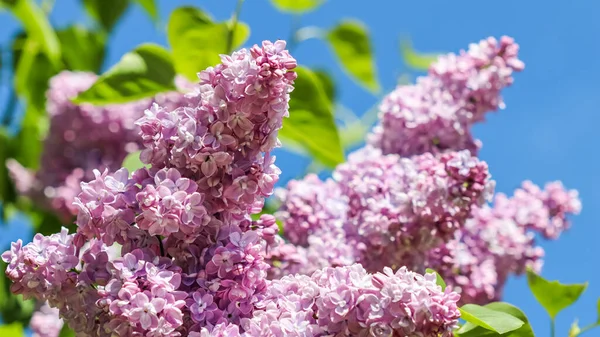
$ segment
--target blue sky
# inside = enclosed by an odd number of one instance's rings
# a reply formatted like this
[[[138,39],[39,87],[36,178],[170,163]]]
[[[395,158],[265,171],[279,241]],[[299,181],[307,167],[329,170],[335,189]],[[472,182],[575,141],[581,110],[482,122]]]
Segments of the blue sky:
[[[497,190],[510,194],[525,178],[540,184],[560,178],[567,187],[578,189],[583,202],[583,212],[573,220],[574,226],[556,242],[542,242],[547,254],[542,276],[568,283],[589,281],[589,287],[583,298],[573,307],[559,314],[557,335],[566,336],[570,324],[577,316],[583,326],[596,320],[596,301],[600,294],[600,273],[592,265],[600,250],[600,246],[596,243],[600,230],[596,224],[600,194],[599,161],[596,156],[597,125],[600,121],[595,109],[599,106],[600,48],[598,44],[600,1],[524,1],[510,0],[499,2],[466,0],[456,1],[330,0],[317,11],[301,17],[302,24],[329,27],[341,18],[357,18],[368,24],[374,43],[379,77],[385,91],[393,89],[399,75],[408,71],[402,63],[398,43],[400,36],[410,35],[416,49],[424,51],[456,51],[487,36],[511,35],[521,46],[521,57],[526,64],[525,72],[516,75],[515,85],[504,92],[507,109],[490,116],[485,124],[476,126],[475,133],[485,144],[480,156],[488,162],[497,184]],[[338,84],[340,101],[360,115],[378,100],[354,83],[340,70],[325,44],[317,40],[310,40],[299,45],[294,55],[302,65],[323,66],[332,71]],[[116,62],[120,56],[140,43],[151,41],[166,44],[164,29],[157,29],[139,8],[135,6],[118,25],[111,39],[107,65]],[[251,26],[252,32],[249,43],[258,43],[264,39],[287,39],[290,34],[290,16],[279,13],[265,0],[247,0],[240,18]],[[505,299],[523,309],[531,319],[538,336],[549,336],[549,323],[543,310],[530,295],[524,278],[511,279],[506,289]],[[207,10],[220,20],[228,18],[235,6],[235,0],[192,1],[158,0],[163,23],[173,8],[183,4],[194,4]],[[85,20],[83,12],[75,0],[57,0],[51,19],[58,26]],[[277,161],[284,172],[284,179],[300,174],[307,160],[282,153]],[[11,34],[19,25],[6,14],[0,14],[0,45],[5,46]],[[6,237],[0,238],[0,242],[14,238],[12,229]]]

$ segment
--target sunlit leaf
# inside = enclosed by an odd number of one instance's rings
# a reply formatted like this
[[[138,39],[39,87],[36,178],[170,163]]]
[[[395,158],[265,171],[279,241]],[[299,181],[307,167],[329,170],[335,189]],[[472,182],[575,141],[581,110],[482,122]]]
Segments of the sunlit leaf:
[[[281,11],[285,12],[298,14],[308,12],[314,10],[326,1],[324,0],[271,0],[274,6]]]
[[[56,67],[60,67],[60,59],[61,53],[59,41],[43,10],[32,0],[16,0],[8,1],[4,0],[3,2],[20,21],[23,25],[26,32],[29,38],[37,43],[42,52],[45,53],[49,61]]]
[[[151,18],[152,20],[156,21],[158,18],[158,8],[156,2],[156,0],[132,0],[138,3],[146,12]]]
[[[77,96],[73,101],[77,103],[90,103],[100,105],[115,103],[122,103],[152,96],[158,93],[175,90],[174,82],[175,72],[169,52],[160,46],[152,44],[143,44],[123,56],[119,62],[98,78],[91,88]]]
[[[587,283],[579,284],[562,284],[557,281],[549,281],[536,274],[532,270],[528,269],[527,272],[527,276],[529,287],[537,301],[543,306],[553,320],[559,312],[575,303],[587,287]]]
[[[111,31],[129,6],[129,0],[82,0],[84,7],[90,16],[94,19],[107,31]]]
[[[228,54],[227,47],[227,38],[230,28],[229,22],[215,23],[207,13],[195,7],[181,7],[174,10],[170,17],[167,30],[168,41],[173,51],[173,57],[176,71],[193,81],[197,81],[197,73],[210,66],[214,66],[220,62],[219,54]],[[237,23],[232,45],[235,50],[247,40],[250,34],[250,28],[242,22]]]
[[[510,304],[503,302],[494,302],[483,306],[486,308],[505,313],[514,316],[525,323],[519,328],[515,330],[501,334],[484,328],[468,322],[459,329],[459,333],[454,332],[455,337],[499,337],[497,336],[506,337],[536,337],[529,322],[525,314],[518,308]]]
[[[377,92],[381,89],[377,79],[375,62],[374,58],[372,44],[366,26],[361,22],[354,20],[345,20],[336,25],[327,35],[327,39],[346,72],[366,88],[373,92]]]
[[[316,75],[309,69],[299,66],[296,70],[298,77],[295,82],[295,88],[291,95],[290,108],[290,117],[283,120],[283,127],[279,134],[285,146],[287,140],[301,146],[319,161],[329,167],[334,167],[345,159],[334,118],[332,106],[327,97],[323,86]]]
[[[421,53],[414,50],[411,41],[407,39],[401,40],[400,46],[401,54],[406,65],[411,68],[421,71],[426,71],[432,63],[436,61],[440,54],[432,53]]]
[[[466,304],[460,308],[461,318],[468,322],[486,329],[502,334],[519,329],[524,323],[523,321],[511,315],[501,311],[497,311],[490,308],[484,307],[474,304]],[[460,335],[468,329],[463,326],[458,332]]]
[[[105,33],[96,32],[80,26],[72,26],[56,31],[61,43],[63,61],[69,70],[99,72],[104,61],[106,37]]]

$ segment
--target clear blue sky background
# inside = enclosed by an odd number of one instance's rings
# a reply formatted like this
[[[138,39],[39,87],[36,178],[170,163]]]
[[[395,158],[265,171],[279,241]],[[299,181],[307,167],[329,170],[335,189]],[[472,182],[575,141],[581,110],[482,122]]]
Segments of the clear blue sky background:
[[[526,71],[516,75],[515,85],[504,92],[507,109],[489,117],[487,122],[476,127],[476,134],[483,142],[482,158],[488,162],[497,184],[497,190],[510,194],[526,178],[540,184],[560,178],[568,187],[579,189],[584,206],[582,214],[574,219],[574,226],[556,242],[541,242],[547,253],[543,276],[569,283],[589,281],[589,289],[575,306],[559,314],[557,336],[567,336],[569,325],[577,316],[583,326],[596,320],[596,300],[600,295],[600,273],[596,267],[600,246],[597,242],[600,230],[596,224],[600,198],[597,150],[599,114],[600,45],[598,41],[600,5],[599,1],[529,1],[509,0],[500,2],[465,0],[458,1],[330,0],[317,11],[302,17],[302,24],[329,27],[342,18],[358,18],[369,26],[374,43],[379,76],[385,91],[393,89],[399,75],[407,71],[399,54],[398,42],[401,35],[408,34],[413,39],[415,48],[424,51],[459,51],[470,43],[489,36],[511,35],[521,44],[521,57],[526,63]],[[339,86],[341,102],[361,115],[378,100],[352,82],[339,68],[325,44],[315,39],[300,44],[294,55],[300,63],[313,66],[323,66],[331,70]],[[107,66],[117,61],[121,55],[140,43],[150,41],[166,44],[164,29],[157,29],[138,7],[134,7],[119,24],[110,42]],[[249,43],[258,43],[264,39],[287,39],[290,34],[291,17],[277,12],[267,0],[247,0],[240,19],[250,24],[252,31]],[[524,277],[511,279],[506,289],[505,300],[518,305],[529,315],[538,336],[549,336],[549,322],[543,310],[530,295]],[[183,4],[192,4],[203,7],[219,19],[227,19],[235,7],[235,0],[189,1],[159,0],[161,17],[164,23],[173,8]],[[51,18],[53,23],[60,26],[86,20],[83,11],[76,0],[58,0]],[[307,161],[291,155],[281,154],[278,163],[284,172],[284,179],[300,174]],[[0,14],[0,44],[5,47],[9,34],[17,30],[18,24],[6,14]],[[15,229],[0,235],[0,243],[15,239]],[[599,331],[588,332],[589,336],[600,335]]]

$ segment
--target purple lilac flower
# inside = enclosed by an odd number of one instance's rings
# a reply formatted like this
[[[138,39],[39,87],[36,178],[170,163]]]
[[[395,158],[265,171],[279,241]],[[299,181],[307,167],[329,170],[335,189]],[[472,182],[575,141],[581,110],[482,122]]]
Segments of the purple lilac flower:
[[[433,154],[466,149],[476,154],[481,145],[479,141],[474,139],[471,133],[471,127],[474,123],[484,121],[485,113],[505,107],[499,92],[513,82],[512,73],[524,69],[524,64],[517,57],[519,46],[510,38],[505,36],[498,41],[491,37],[469,47],[468,51],[463,51],[459,54],[450,54],[441,57],[430,67],[428,76],[419,78],[415,85],[400,86],[385,98],[380,107],[380,122],[368,139],[369,144],[382,149],[385,154],[398,154],[402,156],[411,156],[429,152]]]
[[[559,182],[551,182],[543,189],[526,180],[521,189],[516,190],[512,199],[501,193],[496,195],[493,205],[473,208],[472,216],[461,230],[457,232],[455,238],[443,246],[431,251],[427,265],[438,270],[450,286],[454,286],[461,294],[463,303],[478,303],[483,304],[500,299],[508,276],[515,274],[522,274],[528,266],[539,272],[542,266],[544,252],[542,248],[536,245],[534,232],[539,232],[552,239],[557,237],[562,231],[568,228],[567,215],[579,213],[581,206],[575,190],[565,190]]]
[[[309,181],[295,182],[289,184],[290,191],[284,194],[283,207],[279,214],[284,222],[285,233],[291,231],[292,242],[304,243],[304,247],[293,248],[288,245],[274,250],[270,258],[275,263],[283,263],[290,272],[310,272],[326,266],[347,265],[354,262],[360,262],[370,271],[381,269],[386,266],[398,267],[403,265],[422,270],[425,256],[429,250],[452,239],[455,232],[463,226],[473,207],[484,203],[491,195],[494,185],[490,180],[487,165],[471,156],[468,151],[451,152],[438,157],[426,154],[410,158],[402,158],[396,155],[383,155],[380,150],[368,146],[351,154],[347,162],[339,166],[333,173],[333,181],[318,184],[315,177],[308,177]]]
[[[34,172],[22,167],[16,160],[9,160],[7,164],[19,192],[30,197],[38,204],[53,211],[65,221],[71,221],[78,210],[71,204],[80,191],[80,183],[94,178],[93,170],[117,170],[128,154],[137,150],[141,144],[135,122],[154,101],[166,106],[177,106],[185,101],[184,94],[176,92],[158,95],[152,99],[146,99],[131,103],[98,107],[88,104],[75,105],[71,99],[89,88],[98,78],[92,73],[64,71],[52,78],[47,95],[47,110],[50,117],[50,129],[44,142],[40,168]],[[178,77],[177,85],[183,90],[190,84]]]
[[[222,64],[199,73],[200,83],[186,98],[174,106],[155,104],[134,124],[139,126],[144,150],[141,157],[149,166],[129,174],[127,170],[93,170],[93,179],[81,184],[81,190],[74,203],[77,213],[78,232],[69,236],[66,232],[48,237],[38,235],[31,244],[23,246],[19,240],[2,258],[9,263],[7,274],[13,282],[12,292],[46,301],[58,309],[64,319],[80,336],[186,336],[191,332],[226,324],[240,324],[241,320],[251,317],[267,289],[265,253],[267,245],[275,242],[276,224],[273,216],[263,216],[254,222],[249,215],[260,212],[265,197],[271,195],[280,172],[269,152],[278,146],[277,133],[287,112],[289,96],[296,74],[291,71],[297,63],[285,50],[285,42],[279,41],[236,52],[231,56],[222,56]],[[122,247],[116,257],[113,247]]]

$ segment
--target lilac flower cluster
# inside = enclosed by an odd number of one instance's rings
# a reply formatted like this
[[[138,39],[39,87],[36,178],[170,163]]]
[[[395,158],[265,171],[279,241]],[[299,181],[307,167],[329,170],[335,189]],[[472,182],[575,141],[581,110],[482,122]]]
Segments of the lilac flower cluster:
[[[547,184],[543,190],[527,180],[511,199],[498,193],[491,207],[484,202],[490,199],[494,183],[490,181],[486,164],[474,157],[479,146],[470,133],[471,124],[483,120],[486,112],[503,107],[499,91],[513,82],[512,73],[523,69],[523,63],[517,58],[518,46],[511,38],[504,37],[499,41],[489,38],[471,46],[468,51],[441,57],[430,69],[428,76],[420,79],[416,85],[399,87],[384,99],[380,122],[371,135],[367,146],[350,155],[347,162],[337,167],[332,178],[324,182],[313,176],[289,183],[286,189],[277,193],[282,206],[276,216],[282,221],[286,242],[271,250],[267,258],[273,267],[269,274],[274,279],[290,273],[310,274],[324,267],[348,266],[359,261],[368,271],[377,271],[386,266],[396,269],[402,266],[421,272],[428,268],[436,269],[456,291],[461,293],[461,303],[485,303],[499,299],[508,275],[522,273],[527,266],[539,271],[542,265],[543,249],[535,244],[534,233],[538,232],[552,240],[570,226],[566,216],[579,213],[581,205],[576,192],[567,190],[558,182]]]
[[[566,215],[579,213],[581,206],[576,190],[565,190],[560,182],[547,183],[543,190],[529,181],[525,181],[521,189],[516,190],[512,199],[501,193],[496,195],[493,206],[476,207],[462,230],[456,234],[455,238],[443,246],[431,251],[428,263],[442,275],[449,285],[461,291],[461,303],[485,303],[500,299],[504,285],[510,274],[522,274],[528,266],[539,272],[542,266],[543,249],[536,245],[534,232],[539,232],[548,238],[555,238],[569,226]]]
[[[140,143],[137,129],[135,122],[154,101],[166,106],[177,106],[185,99],[183,95],[177,92],[159,95],[153,98],[125,104],[100,107],[87,104],[76,105],[70,101],[80,93],[88,89],[98,77],[92,73],[63,71],[51,79],[47,97],[47,110],[50,117],[50,126],[47,137],[44,142],[40,168],[35,172],[26,169],[14,160],[10,160],[7,164],[18,191],[32,198],[35,203],[55,212],[66,221],[71,221],[77,211],[72,202],[80,191],[80,182],[94,179],[93,170],[115,170],[119,168],[124,158],[130,153],[138,150]],[[178,86],[182,89],[190,85],[182,79],[178,79]]]
[[[498,42],[493,36],[476,44],[471,44],[468,51],[462,51],[459,55],[451,54],[441,57],[430,67],[428,76],[419,78],[415,85],[400,86],[385,98],[380,107],[380,122],[368,139],[369,144],[382,149],[383,153],[394,153],[403,156],[410,156],[429,152],[435,154],[447,151],[467,149],[475,155],[481,143],[474,139],[471,133],[471,126],[475,123],[484,120],[486,112],[505,107],[499,93],[504,88],[512,84],[513,80],[512,76],[513,72],[522,70],[525,64],[517,58],[519,47],[511,38],[504,36]]]
[[[189,337],[228,336],[278,336],[412,336],[410,335],[448,337],[456,327],[460,314],[457,307],[459,295],[449,291],[443,292],[440,286],[436,285],[436,274],[421,275],[408,271],[404,266],[394,273],[390,268],[384,269],[383,273],[369,274],[359,263],[347,267],[327,268],[316,272],[310,277],[301,275],[287,276],[271,282],[263,300],[257,304],[257,308],[252,318],[244,318],[240,325],[224,324],[216,326],[212,331],[203,328],[200,332],[191,333]]]
[[[279,194],[283,199],[282,208],[278,215],[284,223],[284,233],[291,243],[301,247],[281,246],[272,253],[271,260],[287,271],[309,273],[325,266],[347,265],[358,261],[370,271],[380,270],[386,266],[407,266],[412,269],[423,269],[423,261],[429,250],[452,239],[456,231],[462,228],[473,207],[482,204],[491,197],[494,185],[490,178],[487,165],[465,151],[448,153],[436,158],[429,153],[409,159],[394,155],[383,155],[380,150],[368,146],[349,155],[347,163],[341,165],[333,172],[333,179],[323,183],[312,175],[301,181],[289,182],[287,192]]]
[[[24,246],[18,240],[2,257],[8,264],[7,272],[14,293],[44,301],[57,308],[65,322],[81,336],[144,336],[153,337],[202,336],[315,336],[394,335],[451,336],[459,315],[457,308],[458,294],[450,291],[443,292],[435,283],[435,274],[418,275],[403,268],[394,273],[390,268],[371,276],[361,265],[319,270],[311,277],[298,275],[273,281],[267,280],[268,263],[264,260],[273,251],[283,248],[274,216],[266,214],[253,221],[249,215],[260,212],[265,198],[272,194],[279,172],[270,153],[278,144],[277,133],[288,110],[289,93],[293,90],[295,60],[285,51],[285,42],[277,41],[222,57],[222,63],[199,74],[200,84],[186,99],[186,103],[173,109],[154,104],[138,122],[144,148],[140,159],[149,166],[129,174],[125,168],[114,172],[94,170],[93,180],[81,184],[81,192],[75,199],[78,230],[76,234],[61,233],[48,236],[36,235],[33,242]],[[419,165],[430,170],[437,170],[443,183],[454,183],[447,197],[439,197],[442,204],[457,196],[478,199],[487,178],[485,167],[476,162],[454,163],[456,158],[449,157],[441,161],[428,157]],[[297,232],[296,241],[310,244],[320,226],[307,215],[310,224]],[[343,222],[333,220],[330,226],[343,230]],[[340,205],[339,216],[348,212]]]

